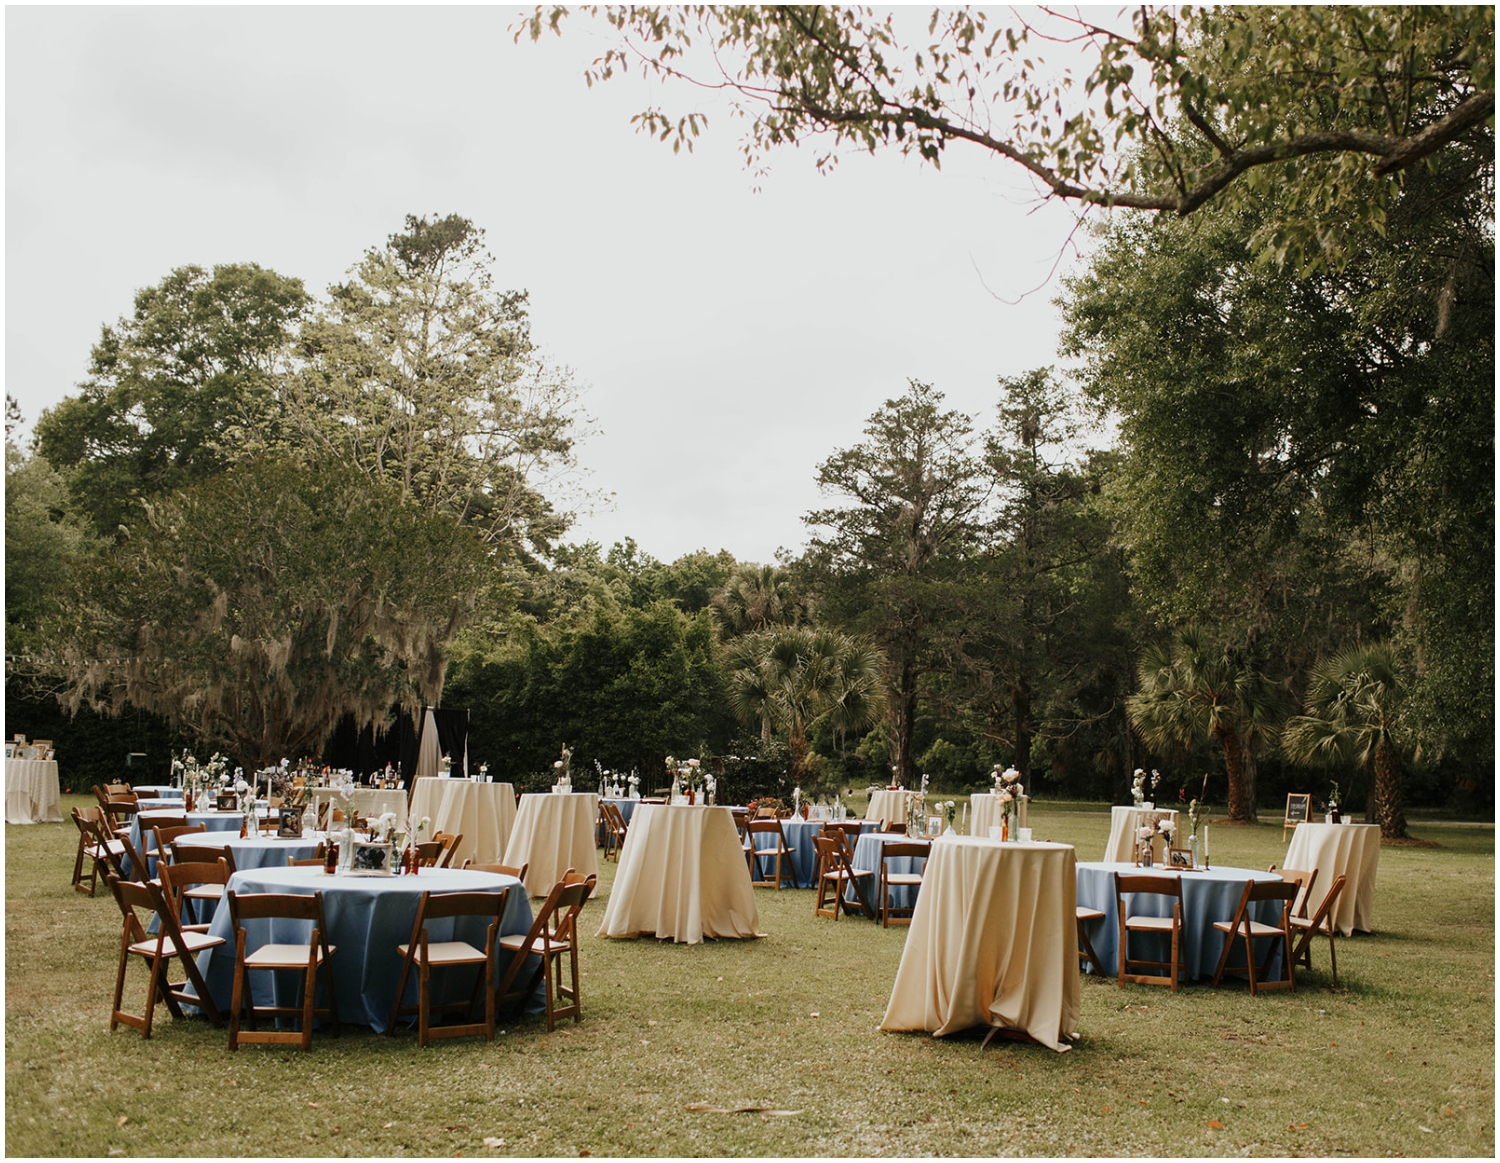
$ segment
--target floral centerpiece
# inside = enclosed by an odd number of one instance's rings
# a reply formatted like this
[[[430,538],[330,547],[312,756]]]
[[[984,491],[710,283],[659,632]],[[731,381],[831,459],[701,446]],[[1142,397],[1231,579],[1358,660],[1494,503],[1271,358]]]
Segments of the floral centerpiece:
[[[561,758],[553,763],[555,777],[554,784],[555,789],[562,791],[571,790],[570,766],[572,753],[565,742],[561,750]]]
[[[1135,808],[1147,805],[1148,777],[1143,769],[1136,769],[1133,774],[1132,793]],[[1159,771],[1153,768],[1149,780],[1149,789],[1154,801],[1154,793],[1161,779]]]
[[[639,798],[639,790],[640,778],[638,774],[633,770],[627,780],[630,792],[630,798],[634,800]]]
[[[1154,862],[1154,838],[1158,835],[1162,836],[1166,846],[1170,848],[1177,825],[1166,815],[1157,815],[1148,819],[1136,828],[1136,837],[1138,844],[1138,863],[1146,867],[1151,867]]]
[[[934,806],[939,815],[946,815],[947,825],[945,833],[953,832],[957,813],[957,805],[955,800],[937,801]]]
[[[1001,809],[1003,825],[1009,838],[1015,839],[1017,834],[1020,802],[1024,792],[1020,772],[1012,766],[998,774],[995,793]]]
[[[749,812],[752,818],[759,815],[762,810],[769,809],[779,818],[787,818],[791,813],[786,803],[777,797],[765,796],[751,799],[747,806]]]
[[[1334,781],[1331,786],[1325,809],[1331,823],[1341,823],[1341,817],[1339,803],[1341,797],[1338,783]]]

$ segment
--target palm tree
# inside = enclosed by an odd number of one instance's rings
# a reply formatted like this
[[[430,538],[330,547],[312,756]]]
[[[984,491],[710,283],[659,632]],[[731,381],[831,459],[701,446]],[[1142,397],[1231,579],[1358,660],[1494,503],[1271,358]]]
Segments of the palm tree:
[[[1322,662],[1313,670],[1305,704],[1306,714],[1289,718],[1282,735],[1282,747],[1295,763],[1354,763],[1362,767],[1374,763],[1376,808],[1383,839],[1405,839],[1407,834],[1404,812],[1401,765],[1394,740],[1407,685],[1397,654],[1387,642],[1357,646]]]
[[[729,639],[784,625],[798,625],[806,620],[805,602],[791,590],[784,570],[774,565],[746,565],[738,568],[725,585],[711,600],[722,638]]]
[[[1257,819],[1253,779],[1247,777],[1247,766],[1260,742],[1274,734],[1282,709],[1280,688],[1260,674],[1239,651],[1212,641],[1199,626],[1181,628],[1171,646],[1155,645],[1147,649],[1138,670],[1138,691],[1126,700],[1127,712],[1145,743],[1158,751],[1174,745],[1190,746],[1209,738],[1223,749],[1227,772],[1229,819],[1236,822],[1253,822]]]
[[[825,721],[839,734],[863,730],[878,722],[884,710],[884,654],[871,644],[830,629],[785,627],[752,634],[737,641],[730,652],[729,705],[745,724],[761,721],[763,741],[769,741],[772,727],[787,730],[793,780],[800,780],[807,754],[809,733]]]

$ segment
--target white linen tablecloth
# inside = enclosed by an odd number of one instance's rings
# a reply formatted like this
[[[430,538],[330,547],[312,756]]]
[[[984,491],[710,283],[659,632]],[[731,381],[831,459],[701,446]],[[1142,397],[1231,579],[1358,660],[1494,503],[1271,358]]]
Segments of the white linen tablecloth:
[[[938,1037],[983,1024],[1024,1031],[1042,1045],[1060,1051],[1068,1049],[1065,1040],[1076,1035],[1081,1002],[1075,919],[1075,852],[1071,845],[999,843],[984,838],[954,836],[935,840],[881,1030],[928,1030]]]
[[[1104,863],[1133,863],[1136,849],[1135,830],[1145,822],[1160,817],[1168,817],[1174,824],[1173,846],[1185,847],[1185,840],[1178,827],[1178,811],[1159,808],[1150,809],[1116,805],[1111,809],[1111,828],[1104,855],[1102,859]],[[1157,860],[1164,860],[1164,839],[1158,835],[1153,839],[1153,851]]]
[[[522,795],[502,862],[513,867],[529,864],[525,885],[530,896],[546,896],[570,867],[582,875],[597,874],[598,868],[594,839],[594,828],[598,811],[597,793],[541,793]]]
[[[24,760],[6,759],[5,764],[5,806],[7,823],[21,825],[49,822],[62,822],[58,766],[56,760]]]
[[[744,853],[730,811],[723,807],[658,805],[640,805],[633,816],[598,936],[632,939],[644,933],[682,943],[698,944],[706,937],[752,938],[760,936],[758,911]]]
[[[903,791],[878,790],[872,794],[865,816],[867,820],[882,821],[888,824],[907,824],[907,793]]]
[[[440,777],[424,777],[416,779],[407,822],[413,826],[426,815],[432,821],[428,839],[438,831],[463,836],[449,867],[460,867],[466,858],[480,864],[512,863],[504,858],[517,814],[513,787],[508,783],[492,783]]]
[[[1314,899],[1308,900],[1307,913],[1311,917],[1339,875],[1346,875],[1346,884],[1334,911],[1333,920],[1339,934],[1348,937],[1355,931],[1373,932],[1373,894],[1380,853],[1380,830],[1378,825],[1354,824],[1325,824],[1302,822],[1295,828],[1283,867],[1307,871],[1317,869],[1318,877],[1313,889]]]
[[[989,838],[989,827],[1000,826],[1002,822],[1002,814],[1000,800],[992,793],[973,794],[970,799],[971,810],[970,835],[981,838]],[[1022,796],[1019,802],[1016,820],[1017,827],[1028,827],[1029,796]]]

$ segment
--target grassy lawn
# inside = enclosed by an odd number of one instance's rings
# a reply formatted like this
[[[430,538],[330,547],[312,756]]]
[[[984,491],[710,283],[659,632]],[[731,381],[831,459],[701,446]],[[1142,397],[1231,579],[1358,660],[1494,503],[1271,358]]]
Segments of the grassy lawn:
[[[540,1017],[510,1025],[494,1044],[462,1038],[419,1050],[414,1033],[386,1037],[348,1028],[340,1039],[315,1035],[311,1054],[254,1046],[229,1055],[225,1035],[201,1019],[174,1023],[163,1006],[153,1039],[107,1029],[120,917],[107,893],[90,900],[68,887],[77,834],[71,824],[6,828],[6,1153],[13,1156],[448,1155],[1095,1155],[1397,1155],[1493,1157],[1495,1148],[1494,828],[1423,820],[1414,833],[1440,847],[1386,847],[1374,896],[1377,934],[1339,941],[1340,990],[1330,989],[1325,944],[1314,947],[1315,972],[1299,974],[1297,992],[1250,997],[1243,980],[1179,992],[1084,978],[1079,1044],[1063,1055],[1030,1044],[1000,1043],[981,1053],[977,1034],[947,1039],[877,1032],[905,941],[905,929],[812,917],[812,892],[756,890],[765,940],[683,946],[595,939],[602,902],[586,907],[582,956],[584,1020],[548,1034]],[[1075,843],[1082,859],[1098,859],[1108,834],[1108,808],[1040,803],[1030,808],[1035,837]],[[1213,829],[1214,864],[1264,868],[1285,855],[1280,825]],[[754,1102],[788,1113],[696,1113],[690,1103],[727,1108]],[[139,1007],[145,980],[135,968],[126,1007]],[[615,866],[604,866],[600,893],[608,893]]]

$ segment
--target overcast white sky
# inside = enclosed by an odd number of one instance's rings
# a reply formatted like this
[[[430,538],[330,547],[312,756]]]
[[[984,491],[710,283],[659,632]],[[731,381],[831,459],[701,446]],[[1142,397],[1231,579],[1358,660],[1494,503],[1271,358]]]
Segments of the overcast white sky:
[[[1073,222],[1065,207],[1044,205],[1006,164],[954,148],[940,173],[895,156],[846,155],[831,177],[815,173],[812,150],[786,151],[759,180],[742,166],[739,127],[719,103],[677,84],[655,90],[635,79],[586,88],[581,70],[606,47],[604,27],[576,16],[561,39],[511,43],[520,8],[6,8],[6,385],[29,421],[75,389],[101,325],[129,312],[134,293],[181,265],[252,261],[301,278],[317,295],[414,213],[461,213],[486,229],[498,286],[530,291],[534,339],[587,386],[584,402],[602,430],[578,450],[592,487],[614,497],[578,523],[571,540],[635,537],[643,550],[665,561],[702,547],[758,562],[806,542],[801,515],[819,504],[814,466],[859,439],[864,419],[912,377],[936,384],[954,406],[990,421],[997,377],[1055,362],[1057,280],[1016,307],[1002,303],[1044,283]],[[696,152],[679,154],[634,132],[628,120],[654,97],[672,111],[705,110],[711,123]]]

